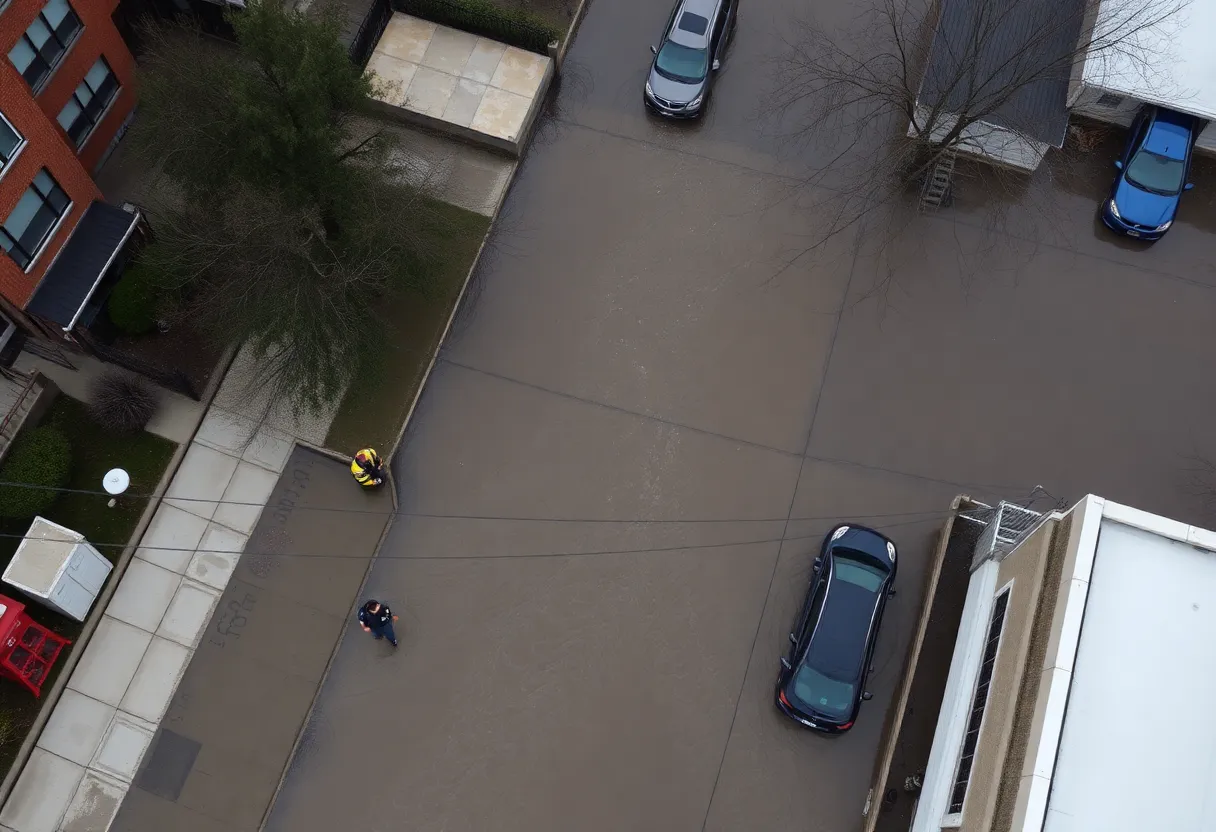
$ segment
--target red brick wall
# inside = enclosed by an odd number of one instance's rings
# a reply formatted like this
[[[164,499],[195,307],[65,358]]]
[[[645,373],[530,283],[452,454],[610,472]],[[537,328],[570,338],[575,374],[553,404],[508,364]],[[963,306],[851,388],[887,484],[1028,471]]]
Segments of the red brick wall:
[[[73,201],[72,209],[27,275],[9,257],[0,254],[0,293],[18,307],[23,307],[86,207],[101,196],[90,175],[134,104],[134,60],[110,18],[119,0],[68,0],[85,27],[35,99],[28,85],[8,60],[6,54],[44,5],[45,0],[12,0],[0,16],[0,111],[28,142],[18,158],[0,174],[0,221],[6,218],[40,168],[45,167]],[[99,55],[104,55],[123,88],[97,127],[78,154],[56,121],[59,112]]]

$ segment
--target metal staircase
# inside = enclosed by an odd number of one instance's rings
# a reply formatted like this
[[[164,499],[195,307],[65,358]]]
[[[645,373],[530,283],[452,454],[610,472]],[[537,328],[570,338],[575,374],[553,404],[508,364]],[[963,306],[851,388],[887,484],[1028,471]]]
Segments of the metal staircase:
[[[923,212],[936,209],[949,200],[956,159],[956,152],[952,147],[940,151],[926,172],[922,185],[919,204],[919,210]]]
[[[6,376],[4,380],[4,390],[0,392],[0,398],[4,399],[6,415],[0,423],[0,460],[5,456],[13,440],[20,430],[38,399],[43,387],[36,374],[32,374],[19,386]]]

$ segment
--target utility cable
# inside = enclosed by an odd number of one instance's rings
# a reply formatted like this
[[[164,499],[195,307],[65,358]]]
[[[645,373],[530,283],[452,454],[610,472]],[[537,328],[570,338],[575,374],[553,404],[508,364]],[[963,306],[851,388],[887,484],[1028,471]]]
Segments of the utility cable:
[[[522,558],[549,558],[641,554],[759,545],[817,539],[821,537],[820,533],[782,537],[772,537],[761,539],[639,548],[584,551],[572,551],[492,555],[395,555],[379,554],[376,559],[441,561],[446,560],[484,560]],[[253,557],[274,557],[294,559],[354,559],[352,555],[272,551],[228,551],[216,550],[215,554],[234,554]],[[952,512],[946,511],[929,517],[882,525],[876,528],[884,529],[929,522],[949,516]],[[189,553],[208,550],[195,547],[148,546],[138,545],[136,550]],[[46,540],[42,537],[32,538],[28,535],[12,533],[0,533],[0,539],[25,540],[29,539]],[[130,543],[98,543],[87,541],[94,548],[125,548]]]
[[[294,512],[305,511],[330,512],[379,516],[481,521],[642,525],[647,524],[699,524],[756,523],[800,522],[839,519],[843,522],[848,519],[864,520],[942,513],[936,509],[856,515],[841,514],[762,518],[700,518],[678,519],[634,518],[590,518],[492,515],[349,508],[333,506],[307,506],[295,505],[290,509]],[[115,496],[101,490],[79,489],[0,481],[0,487],[8,487],[50,491],[58,493],[84,495],[110,499]],[[273,506],[270,502],[244,501],[175,496],[162,498],[171,503],[202,503],[260,508]],[[118,494],[122,500],[151,499],[155,494]]]

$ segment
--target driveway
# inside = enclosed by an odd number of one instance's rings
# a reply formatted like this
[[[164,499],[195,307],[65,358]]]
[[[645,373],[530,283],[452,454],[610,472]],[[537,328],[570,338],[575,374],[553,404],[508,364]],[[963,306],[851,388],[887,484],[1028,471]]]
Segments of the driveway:
[[[677,129],[648,120],[639,101],[648,45],[669,9],[639,0],[592,4],[570,55],[558,107],[523,166],[455,337],[444,351],[395,465],[402,507],[367,589],[403,611],[401,650],[392,656],[358,632],[348,634],[268,826],[272,830],[632,830],[857,829],[882,726],[917,610],[928,549],[952,495],[1025,500],[1041,484],[1048,504],[1093,492],[1192,522],[1214,522],[1189,484],[1188,458],[1215,450],[1206,428],[1216,397],[1208,377],[1216,316],[1211,241],[1201,224],[1180,223],[1156,250],[1122,249],[1093,227],[1094,197],[1061,189],[1053,235],[995,233],[962,208],[920,220],[910,242],[891,248],[885,264],[855,257],[847,239],[784,269],[814,221],[788,199],[802,163],[760,126],[756,109],[767,88],[766,40],[789,19],[791,3],[744,5],[736,44],[705,123]],[[901,587],[883,626],[870,701],[850,734],[826,741],[777,717],[770,686],[821,535],[839,517],[882,528],[901,545]],[[895,270],[886,292],[871,292],[889,265]]]

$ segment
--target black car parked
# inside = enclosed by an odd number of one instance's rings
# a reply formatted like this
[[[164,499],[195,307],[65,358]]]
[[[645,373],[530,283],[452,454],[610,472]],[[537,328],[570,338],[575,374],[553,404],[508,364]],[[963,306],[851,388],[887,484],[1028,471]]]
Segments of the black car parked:
[[[800,614],[789,636],[791,648],[782,660],[776,687],[776,704],[782,712],[804,726],[827,733],[840,733],[853,726],[862,701],[872,698],[865,685],[887,597],[894,595],[893,583],[896,573],[896,548],[893,542],[876,531],[856,525],[838,525],[825,538],[820,555],[815,559],[813,576]]]
[[[735,28],[738,0],[678,0],[665,28],[661,47],[650,47],[655,56],[644,87],[644,101],[649,108],[661,115],[673,118],[695,118],[702,113],[715,74],[720,68]]]

